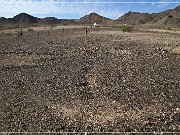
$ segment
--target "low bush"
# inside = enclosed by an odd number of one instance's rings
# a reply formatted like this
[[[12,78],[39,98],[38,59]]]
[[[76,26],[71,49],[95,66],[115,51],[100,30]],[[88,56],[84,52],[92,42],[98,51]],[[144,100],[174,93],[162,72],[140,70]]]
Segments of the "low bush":
[[[170,27],[167,27],[167,30],[174,30]]]
[[[28,32],[33,31],[34,31],[34,30],[30,28],[29,27]]]
[[[122,30],[126,32],[132,32],[133,30],[133,26],[129,25],[120,25],[116,26],[114,25],[110,27],[115,28]]]
[[[125,26],[123,26],[122,29],[123,31],[128,32],[132,32],[133,30],[133,26],[127,25]]]
[[[68,23],[64,23],[66,22],[62,23],[64,25],[68,25]]]

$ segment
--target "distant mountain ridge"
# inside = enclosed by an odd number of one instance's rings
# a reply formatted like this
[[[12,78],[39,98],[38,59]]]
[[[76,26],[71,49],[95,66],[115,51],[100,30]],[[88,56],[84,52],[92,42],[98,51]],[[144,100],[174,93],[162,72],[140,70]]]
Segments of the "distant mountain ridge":
[[[0,19],[0,25],[17,24],[34,24],[38,23],[43,24],[57,24],[61,23],[74,24],[92,24],[96,22],[96,23],[103,24],[115,24],[113,23],[120,24],[149,24],[162,25],[160,24],[169,25],[176,25],[180,26],[180,5],[176,7],[177,8],[167,10],[162,12],[149,14],[149,13],[130,12],[126,13],[122,16],[115,20],[110,19],[102,16],[94,12],[75,20],[76,19],[58,19],[54,17],[38,18],[30,15],[26,13],[21,13],[17,15],[12,18],[8,18],[2,17]]]
[[[38,18],[30,15],[26,13],[21,13],[17,15],[12,18],[8,18],[2,17],[0,19],[0,24],[4,24],[2,25],[9,24],[39,24],[37,23],[44,24],[56,24],[65,22],[69,23],[73,23],[73,22],[72,18],[71,20],[65,19],[58,19],[54,17]]]
[[[12,18],[8,18],[2,17],[0,19],[0,24],[12,24],[16,23]]]
[[[60,22],[61,22],[61,20],[54,17],[45,17],[47,18],[40,19],[39,23],[40,21],[40,23],[49,24],[56,24]]]

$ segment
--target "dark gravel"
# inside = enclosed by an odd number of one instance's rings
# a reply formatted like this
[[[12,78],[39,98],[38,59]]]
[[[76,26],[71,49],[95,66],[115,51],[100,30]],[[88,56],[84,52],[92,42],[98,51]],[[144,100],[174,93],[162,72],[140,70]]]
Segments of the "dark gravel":
[[[163,52],[161,44],[150,44],[138,41],[134,41],[120,35],[100,34],[91,34],[85,35],[84,31],[73,32],[70,30],[64,33],[60,30],[50,31],[50,36],[45,32],[40,32],[40,38],[37,37],[37,32],[33,32],[25,33],[23,38],[12,37],[14,35],[0,37],[0,118],[0,132],[22,132],[26,131],[33,132],[53,131],[58,132],[74,131],[79,132],[87,131],[88,132],[115,132],[119,131],[128,132],[146,132],[157,131],[180,132],[180,55],[167,52]]]

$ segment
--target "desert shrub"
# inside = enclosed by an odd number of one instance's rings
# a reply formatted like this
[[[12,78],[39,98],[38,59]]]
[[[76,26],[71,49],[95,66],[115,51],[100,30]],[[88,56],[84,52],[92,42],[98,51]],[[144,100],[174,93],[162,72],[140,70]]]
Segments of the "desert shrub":
[[[50,25],[50,30],[54,30],[52,29],[56,26],[53,25]]]
[[[64,22],[63,25],[68,25],[68,23]]]
[[[110,27],[115,28],[122,30],[126,32],[132,32],[133,30],[133,26],[131,25],[114,25]]]
[[[133,30],[133,26],[127,25],[123,26],[122,25],[122,30],[126,32],[132,32]]]
[[[167,30],[174,30],[170,27],[167,27]]]
[[[116,28],[118,27],[114,25],[111,27]]]
[[[5,35],[10,36],[12,35],[12,33],[8,33]]]
[[[28,31],[28,32],[35,31],[33,29],[29,28]]]
[[[16,31],[18,39],[19,37],[20,39],[23,35],[23,32],[21,28],[21,31]]]
[[[113,28],[121,28],[121,26],[115,25],[109,27]]]
[[[39,26],[36,24],[32,24],[32,26]]]
[[[17,31],[17,37],[20,38],[21,36],[20,37],[20,33],[21,32]]]
[[[3,31],[2,30],[1,35],[4,35],[6,33]]]
[[[3,26],[0,25],[0,30],[3,30]]]

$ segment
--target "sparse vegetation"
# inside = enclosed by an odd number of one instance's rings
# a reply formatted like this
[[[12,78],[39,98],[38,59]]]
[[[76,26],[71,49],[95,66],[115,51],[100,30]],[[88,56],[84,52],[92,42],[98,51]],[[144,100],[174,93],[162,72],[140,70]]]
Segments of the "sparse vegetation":
[[[23,36],[23,30],[21,29],[20,31],[16,31],[17,35],[18,38],[22,38]]]
[[[132,32],[133,30],[133,26],[127,25],[125,25],[120,28],[126,32]]]
[[[169,27],[167,27],[167,30],[173,30],[173,28]]]
[[[66,22],[63,22],[65,23],[61,23],[64,25],[70,25]]]
[[[50,25],[50,30],[54,30],[52,29],[56,26],[54,25]]]
[[[28,28],[28,32],[35,31],[31,28]]]

